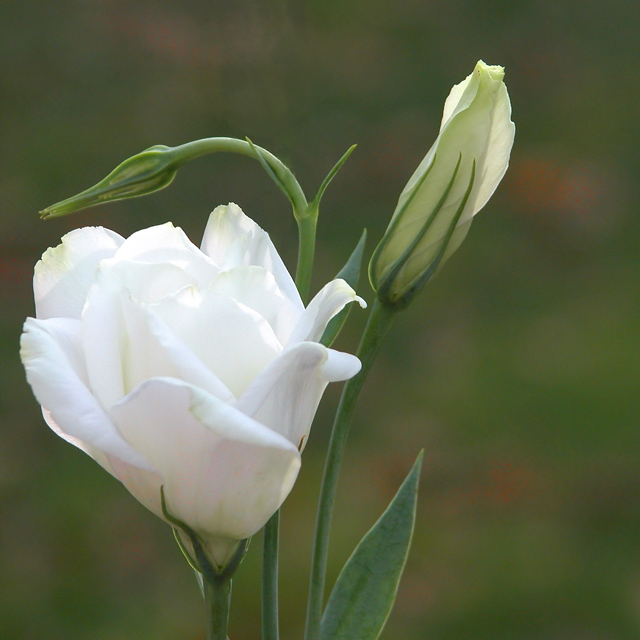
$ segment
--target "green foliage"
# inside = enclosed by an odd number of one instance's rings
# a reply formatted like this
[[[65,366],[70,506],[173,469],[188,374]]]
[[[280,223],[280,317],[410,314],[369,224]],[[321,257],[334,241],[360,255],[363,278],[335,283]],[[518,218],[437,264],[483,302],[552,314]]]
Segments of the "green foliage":
[[[331,594],[321,623],[320,640],[377,640],[393,606],[400,578],[406,562],[414,528],[417,499],[417,492],[423,453],[421,451],[412,469],[387,509],[359,544],[341,572]]]

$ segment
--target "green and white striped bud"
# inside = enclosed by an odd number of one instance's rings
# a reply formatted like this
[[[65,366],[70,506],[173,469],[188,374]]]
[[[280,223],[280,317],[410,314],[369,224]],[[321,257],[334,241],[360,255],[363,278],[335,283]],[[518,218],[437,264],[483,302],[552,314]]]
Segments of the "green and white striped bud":
[[[445,103],[440,131],[437,139],[404,188],[384,237],[374,252],[369,268],[370,279],[380,301],[384,304],[395,307],[407,306],[417,292],[460,245],[468,232],[474,215],[484,206],[497,187],[506,171],[516,129],[511,119],[511,104],[503,79],[505,70],[499,66],[489,66],[479,60],[474,70],[463,82],[453,87]]]

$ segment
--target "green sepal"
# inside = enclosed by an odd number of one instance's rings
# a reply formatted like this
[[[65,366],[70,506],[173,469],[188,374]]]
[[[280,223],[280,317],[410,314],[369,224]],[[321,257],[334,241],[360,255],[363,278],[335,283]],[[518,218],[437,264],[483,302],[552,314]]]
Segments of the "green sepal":
[[[471,176],[465,193],[453,218],[445,236],[439,251],[428,268],[419,277],[415,279],[405,287],[395,300],[390,303],[390,298],[385,300],[379,292],[379,297],[384,304],[390,304],[396,308],[401,309],[409,305],[415,296],[426,283],[437,271],[445,254],[458,222],[473,188],[475,176],[476,163],[474,159],[472,166]]]
[[[402,219],[405,212],[431,171],[435,163],[437,155],[434,155],[431,163],[427,169],[407,195],[402,204],[398,203],[397,208],[392,217],[391,222],[383,237],[373,253],[369,265],[369,277],[371,285],[374,291],[378,291],[379,287],[378,274],[376,275],[377,263],[383,250],[389,242],[392,234]],[[429,224],[445,200],[441,198],[441,203],[437,205],[435,211],[429,216],[427,224]],[[450,184],[452,185],[453,178]],[[398,261],[394,264],[397,265]]]
[[[475,180],[476,161],[473,159],[471,174],[467,188],[451,221],[446,234],[442,239],[439,251],[422,273],[398,290],[398,279],[402,270],[442,208],[452,188],[462,161],[462,153],[460,153],[458,160],[450,179],[440,199],[425,221],[421,229],[401,255],[388,267],[383,278],[379,279],[376,275],[377,263],[383,250],[399,222],[406,208],[406,203],[399,215],[395,217],[385,235],[374,252],[369,264],[369,273],[370,281],[380,302],[385,305],[400,310],[408,306],[417,293],[436,272],[444,255],[471,193]],[[410,194],[408,202],[414,197],[418,184]]]
[[[337,579],[321,621],[319,640],[377,640],[388,617],[395,599],[400,578],[407,559],[415,522],[418,484],[423,453],[421,451],[410,472],[387,509],[358,545]]]
[[[326,189],[335,176],[355,149],[357,145],[355,144],[348,149],[333,167],[323,181],[316,195],[308,207],[316,211],[319,209],[320,202]]]
[[[367,230],[365,228],[357,245],[344,266],[336,276],[344,280],[355,290],[357,289],[362,267],[362,263],[367,234]],[[343,326],[351,309],[352,304],[348,304],[335,316],[329,321],[321,338],[320,343],[327,347],[331,345],[339,333]]]
[[[198,535],[185,523],[171,515],[167,510],[164,492],[163,484],[160,489],[161,495],[161,507],[164,518],[173,526],[174,536],[181,550],[192,568],[201,574],[206,581],[212,585],[232,576],[242,561],[248,549],[250,538],[239,541],[237,549],[227,565],[220,570],[216,568],[207,555]],[[196,558],[192,557],[180,536],[180,531],[188,537]]]
[[[173,535],[176,542],[180,550],[185,558],[192,569],[198,573],[200,573],[196,562],[191,556],[186,546],[183,541],[177,528],[172,526]],[[165,510],[163,508],[163,513]]]
[[[196,569],[194,571],[194,575],[203,598],[206,598],[205,586],[203,577],[201,573]]]

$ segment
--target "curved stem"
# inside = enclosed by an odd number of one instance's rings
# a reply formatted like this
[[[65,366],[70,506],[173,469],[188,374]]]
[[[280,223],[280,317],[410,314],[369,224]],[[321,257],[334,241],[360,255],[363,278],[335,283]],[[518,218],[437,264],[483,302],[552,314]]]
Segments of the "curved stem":
[[[307,209],[307,200],[301,187],[294,175],[279,159],[268,151],[256,145],[252,145],[247,141],[233,138],[219,137],[212,137],[190,142],[173,148],[172,151],[178,163],[182,164],[198,157],[217,152],[230,152],[256,158],[256,149],[284,187],[291,201],[296,217],[303,216]]]
[[[305,635],[305,640],[318,640],[323,604],[330,532],[333,507],[335,499],[340,468],[344,453],[351,421],[360,392],[379,349],[382,339],[394,318],[394,309],[381,305],[377,299],[373,304],[365,330],[356,354],[362,362],[362,370],[345,384],[333,426],[326,462],[319,501],[314,542]]]
[[[204,589],[207,608],[207,640],[227,640],[227,632],[229,613],[231,590],[231,576],[223,576],[211,583],[206,580],[204,582]]]
[[[308,204],[305,194],[292,172],[275,156],[268,151],[248,141],[223,137],[213,137],[190,142],[173,148],[171,152],[180,165],[206,154],[218,152],[230,152],[252,157],[267,165],[278,183],[290,199],[298,226],[299,242],[296,283],[302,299],[306,301],[310,287],[314,257],[316,230],[318,214],[317,204]]]

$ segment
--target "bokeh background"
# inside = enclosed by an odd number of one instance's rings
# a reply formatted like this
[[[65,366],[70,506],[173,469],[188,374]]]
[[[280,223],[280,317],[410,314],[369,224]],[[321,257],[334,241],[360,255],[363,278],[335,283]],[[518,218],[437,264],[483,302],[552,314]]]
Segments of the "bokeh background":
[[[497,193],[475,222],[463,247],[395,325],[366,387],[352,430],[336,511],[331,562],[332,580],[360,538],[381,513],[422,447],[426,451],[415,540],[396,606],[382,638],[412,640],[636,640],[640,635],[640,433],[638,416],[640,280],[638,212],[640,12],[627,0],[348,0],[210,1],[5,0],[0,6],[0,636],[30,640],[203,639],[204,615],[196,584],[165,526],[92,461],[48,431],[27,385],[17,354],[21,323],[33,310],[30,279],[34,263],[62,234],[80,225],[105,225],[123,234],[172,219],[198,243],[209,211],[217,204],[236,201],[269,232],[292,269],[296,250],[295,228],[288,204],[254,161],[224,155],[202,159],[182,170],[171,188],[154,195],[42,223],[36,211],[94,184],[123,159],[153,144],[176,144],[211,135],[249,136],[289,163],[310,196],[349,144],[359,146],[327,192],[321,214],[315,290],[338,271],[366,225],[373,245],[381,236],[403,185],[436,136],[444,98],[480,59],[506,67],[517,132],[510,170]],[[301,639],[315,503],[332,412],[340,389],[329,390],[314,427],[300,479],[282,511],[282,639]],[[235,640],[259,638],[260,535],[235,579],[230,637]],[[355,309],[338,347],[353,351],[365,314]],[[371,301],[371,290],[364,280],[359,291]]]

